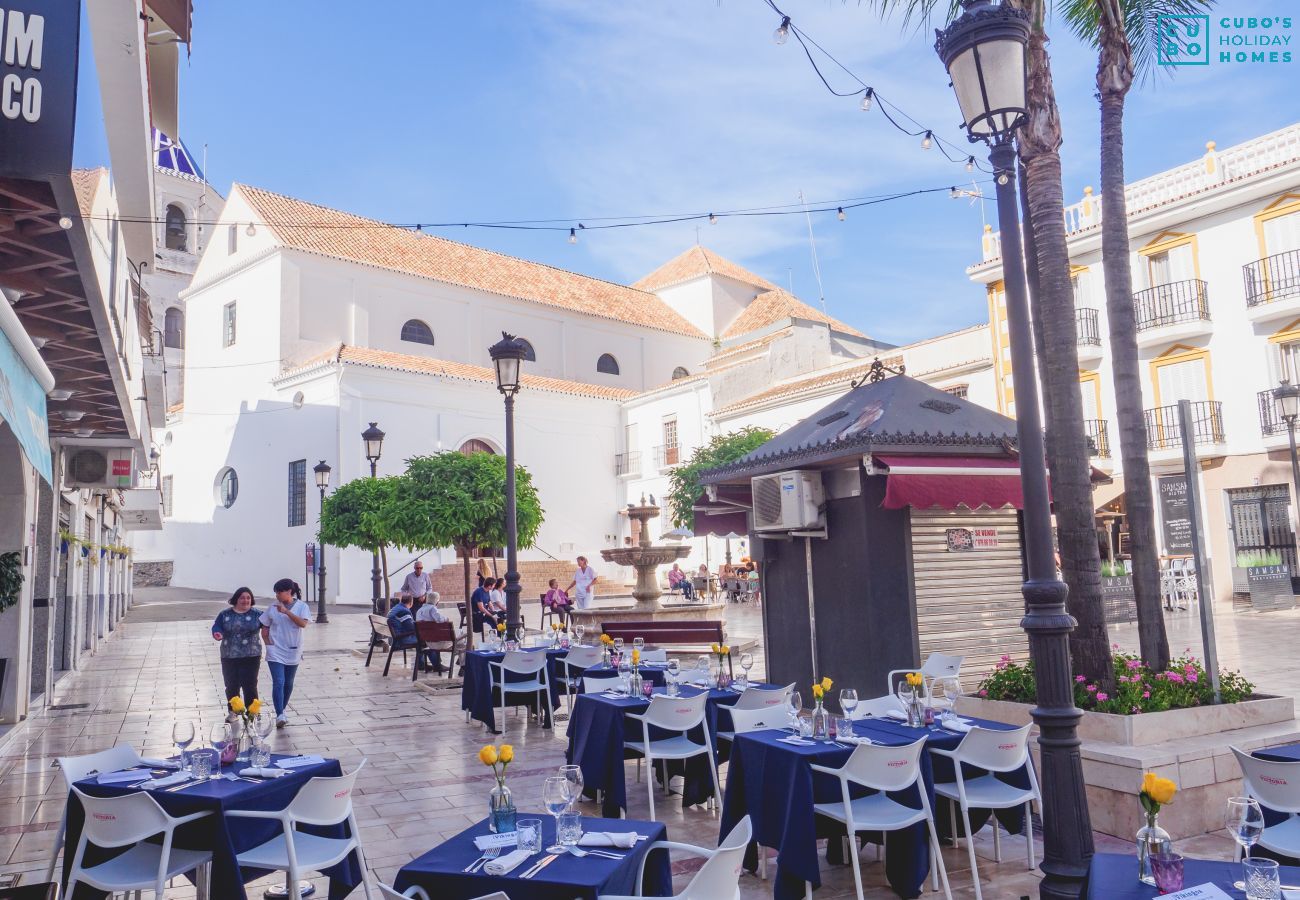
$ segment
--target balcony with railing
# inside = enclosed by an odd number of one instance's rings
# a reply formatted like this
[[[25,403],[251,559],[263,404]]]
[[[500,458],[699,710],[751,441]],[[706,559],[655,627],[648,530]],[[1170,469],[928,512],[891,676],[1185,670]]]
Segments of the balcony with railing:
[[[680,446],[677,444],[667,444],[665,445],[659,445],[654,448],[655,463],[657,468],[662,469],[670,468],[679,464],[681,460]]]
[[[1081,363],[1097,362],[1102,356],[1101,336],[1098,310],[1093,308],[1081,307],[1075,309],[1076,329],[1077,355]]]
[[[1183,445],[1178,404],[1173,404],[1144,410],[1148,451],[1180,451]],[[1225,441],[1224,435],[1220,401],[1195,401],[1191,405],[1192,429],[1197,448],[1221,444]]]
[[[1300,313],[1300,250],[1292,250],[1267,257],[1243,266],[1243,275],[1247,307],[1247,316],[1253,321],[1277,317],[1291,316]]]
[[[638,450],[615,454],[615,475],[633,477],[641,475],[641,454]]]
[[[1257,396],[1261,433],[1265,437],[1277,435],[1284,435],[1288,432],[1285,420],[1280,415],[1273,388],[1258,392]]]
[[[1134,298],[1138,345],[1142,346],[1210,333],[1212,329],[1206,281],[1198,279],[1189,279],[1160,285],[1135,293]]]
[[[1108,424],[1106,420],[1100,419],[1085,419],[1084,423],[1086,436],[1088,440],[1090,455],[1095,458],[1109,459],[1111,455],[1108,433]]]

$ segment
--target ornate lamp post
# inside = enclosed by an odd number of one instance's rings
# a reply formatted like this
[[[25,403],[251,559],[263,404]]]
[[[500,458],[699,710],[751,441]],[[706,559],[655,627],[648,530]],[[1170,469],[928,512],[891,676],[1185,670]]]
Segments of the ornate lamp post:
[[[1046,468],[1016,193],[1014,135],[1026,119],[1026,49],[1031,25],[1026,12],[986,0],[963,0],[963,14],[937,35],[935,48],[950,76],[971,142],[986,142],[995,177],[1006,292],[1021,469],[1027,579],[1022,589],[1027,604],[1022,626],[1027,633],[1036,674],[1037,704],[1031,714],[1039,728],[1043,787],[1044,875],[1039,891],[1042,898],[1078,898],[1094,851],[1076,727],[1082,713],[1073,704],[1068,636],[1076,624],[1066,609],[1067,586],[1057,578],[1053,551]]]
[[[489,352],[494,365],[498,389],[504,397],[505,413],[507,564],[506,581],[507,615],[507,632],[511,636],[516,638],[519,626],[521,585],[517,559],[517,522],[514,441],[514,398],[520,387],[520,367],[527,354],[527,346],[525,342],[503,331],[502,340],[490,347]]]
[[[1300,499],[1300,458],[1298,458],[1295,432],[1297,419],[1300,414],[1300,385],[1292,385],[1285,378],[1273,392],[1274,400],[1278,413],[1287,425],[1293,482],[1296,497]]]
[[[368,427],[362,434],[365,450],[365,455],[370,464],[370,474],[372,478],[377,477],[377,463],[381,456],[383,442],[386,434],[379,429],[376,422],[370,422]],[[381,574],[379,553],[372,553],[372,612],[380,613]]]
[[[324,543],[322,539],[318,544],[318,611],[315,621],[321,624],[328,623],[326,596],[326,569],[324,553]],[[322,513],[326,489],[328,489],[331,467],[322,459],[313,469],[320,494],[321,507]]]

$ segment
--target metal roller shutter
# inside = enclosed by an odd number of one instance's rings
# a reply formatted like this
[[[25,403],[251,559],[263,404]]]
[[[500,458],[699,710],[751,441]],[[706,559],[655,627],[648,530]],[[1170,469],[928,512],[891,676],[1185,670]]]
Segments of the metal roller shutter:
[[[1003,653],[1020,662],[1028,658],[1028,639],[1019,625],[1024,613],[1020,539],[1014,510],[946,511],[941,510],[911,511],[912,560],[921,661],[934,651],[964,656],[962,685],[969,691],[993,669]],[[998,545],[993,549],[949,551],[946,530],[954,528],[996,528]]]

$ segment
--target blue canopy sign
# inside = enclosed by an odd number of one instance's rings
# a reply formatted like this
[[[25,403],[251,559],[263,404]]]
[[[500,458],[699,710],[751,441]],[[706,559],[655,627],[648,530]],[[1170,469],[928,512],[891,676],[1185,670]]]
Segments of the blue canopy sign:
[[[16,351],[6,334],[0,331],[0,420],[8,424],[30,463],[48,483],[53,484],[45,392]]]

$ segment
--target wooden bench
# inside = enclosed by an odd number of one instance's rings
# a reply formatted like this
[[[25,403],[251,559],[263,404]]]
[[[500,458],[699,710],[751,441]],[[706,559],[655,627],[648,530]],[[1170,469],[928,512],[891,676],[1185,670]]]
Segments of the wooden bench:
[[[365,667],[369,666],[376,646],[388,645],[388,652],[383,673],[385,677],[389,674],[392,658],[397,649],[401,649],[403,653],[403,664],[407,665],[407,651],[416,648],[412,646],[398,648],[394,639],[386,617],[372,612],[368,617],[371,628],[371,642],[369,651],[366,658]]]
[[[449,658],[445,664],[445,672],[449,678],[455,670],[458,656],[463,655],[465,644],[465,637],[456,637],[456,631],[451,622],[416,621],[417,653],[416,663],[412,668],[412,681],[416,680],[419,671],[425,668],[425,650],[435,650],[449,653]]]
[[[626,645],[630,645],[635,637],[643,637],[647,645],[657,647],[676,647],[681,653],[708,652],[713,644],[726,644],[724,624],[721,620],[667,620],[663,621],[622,621],[602,623],[602,632],[613,638],[623,638]],[[729,656],[727,666],[731,669],[731,660]]]

